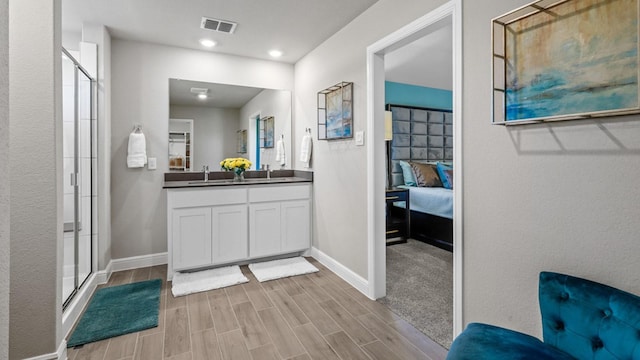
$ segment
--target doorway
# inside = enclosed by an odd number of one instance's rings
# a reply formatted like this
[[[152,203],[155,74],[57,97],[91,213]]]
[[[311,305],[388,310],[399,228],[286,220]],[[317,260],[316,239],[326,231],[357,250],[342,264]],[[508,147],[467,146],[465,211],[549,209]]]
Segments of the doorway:
[[[391,130],[386,137],[389,183],[385,198],[390,199],[386,205],[387,222],[386,233],[386,296],[378,300],[441,346],[448,349],[452,343],[453,281],[452,222],[453,189],[443,183],[437,170],[439,163],[442,168],[453,163],[452,84],[452,20],[450,15],[428,27],[429,33],[397,49],[385,53],[385,107],[391,117]],[[413,172],[424,174],[417,184]],[[404,231],[397,231],[398,224],[404,224]],[[405,201],[396,200],[406,197]]]
[[[461,104],[462,44],[462,0],[453,0],[373,44],[367,48],[367,101],[368,111],[367,127],[370,146],[367,153],[368,163],[368,248],[368,263],[369,297],[377,299],[386,296],[386,252],[385,229],[385,200],[384,193],[387,179],[386,168],[386,155],[384,143],[385,79],[385,54],[412,42],[433,30],[432,26],[447,17],[451,17],[453,44],[453,133],[454,137],[453,166],[455,175],[453,186],[456,190],[453,200],[453,336],[462,331],[462,261],[462,190],[462,155],[461,148],[462,108]]]

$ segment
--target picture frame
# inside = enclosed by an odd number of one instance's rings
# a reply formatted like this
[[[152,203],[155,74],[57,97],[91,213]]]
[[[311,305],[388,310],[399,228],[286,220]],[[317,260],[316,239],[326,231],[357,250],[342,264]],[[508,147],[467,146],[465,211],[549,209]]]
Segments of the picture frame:
[[[318,93],[318,140],[332,140],[353,138],[353,82],[341,82],[319,92]]]
[[[261,119],[260,122],[260,144],[261,148],[274,148],[274,139],[275,139],[274,135],[275,131],[274,126],[274,120],[275,120],[273,116],[269,116]]]
[[[244,129],[242,130],[238,130],[237,133],[237,153],[242,154],[246,154],[247,152],[247,131],[248,130]]]
[[[521,7],[492,20],[492,83],[493,105],[492,124],[510,125],[616,116],[640,113],[640,93],[638,84],[640,77],[638,62],[638,0],[541,0]]]

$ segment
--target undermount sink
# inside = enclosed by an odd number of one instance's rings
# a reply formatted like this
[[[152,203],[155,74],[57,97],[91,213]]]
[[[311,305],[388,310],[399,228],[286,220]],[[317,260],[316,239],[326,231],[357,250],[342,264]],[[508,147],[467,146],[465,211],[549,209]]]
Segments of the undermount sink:
[[[217,184],[224,183],[229,183],[234,181],[231,179],[222,179],[220,180],[213,180],[203,181],[205,180],[190,181],[189,184],[214,184],[219,183]]]
[[[267,182],[271,180],[272,179],[264,178],[246,178],[241,182]]]
[[[251,177],[253,178],[246,178],[242,181],[236,181],[232,179],[218,179],[205,181],[203,180],[199,180],[189,181],[188,184],[193,185],[205,185],[209,184],[213,185],[218,184],[235,184],[239,185],[251,183],[275,183],[290,182],[296,178],[289,177],[277,177],[267,178],[261,177],[257,178]]]

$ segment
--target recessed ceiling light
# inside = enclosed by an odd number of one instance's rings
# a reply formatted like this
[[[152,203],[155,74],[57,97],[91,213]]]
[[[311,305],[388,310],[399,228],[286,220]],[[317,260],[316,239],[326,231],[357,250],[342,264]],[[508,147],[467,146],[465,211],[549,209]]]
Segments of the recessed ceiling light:
[[[271,50],[270,52],[269,50],[269,55],[275,58],[281,57],[283,54],[283,52],[279,50]]]
[[[203,93],[199,93],[201,94],[198,94],[198,98],[203,100],[206,99],[207,99],[207,94]]]
[[[201,45],[210,48],[215,46],[216,44],[216,42],[212,40],[208,39],[201,39],[200,42]]]

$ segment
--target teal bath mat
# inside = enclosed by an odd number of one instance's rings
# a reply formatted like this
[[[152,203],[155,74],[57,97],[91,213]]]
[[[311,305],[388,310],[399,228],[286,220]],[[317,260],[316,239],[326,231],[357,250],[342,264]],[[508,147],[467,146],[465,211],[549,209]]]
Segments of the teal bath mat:
[[[161,279],[152,280],[105,288],[96,291],[86,310],[69,340],[66,347],[72,347],[113,337],[139,331],[158,326],[158,320],[161,284]]]

